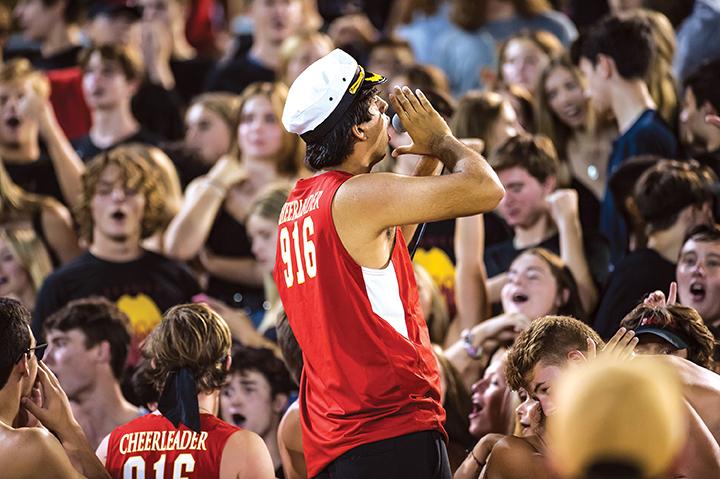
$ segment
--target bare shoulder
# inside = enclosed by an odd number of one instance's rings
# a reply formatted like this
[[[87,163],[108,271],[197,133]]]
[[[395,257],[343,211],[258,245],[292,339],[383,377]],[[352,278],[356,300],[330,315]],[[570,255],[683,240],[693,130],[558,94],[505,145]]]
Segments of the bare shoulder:
[[[258,435],[250,431],[244,429],[234,432],[229,438],[226,444],[226,448],[231,447],[235,447],[240,446],[244,447],[251,446],[256,442],[259,437]]]
[[[543,466],[543,462],[542,458],[533,442],[526,439],[513,436],[507,436],[496,443],[488,459],[487,468],[487,477],[491,479],[502,479],[506,478],[519,479],[540,479],[546,477],[546,472]]]
[[[498,441],[493,449],[493,453],[497,449],[506,453],[521,455],[530,455],[537,454],[538,450],[535,446],[534,442],[528,439],[515,436],[505,436],[504,438]]]
[[[710,370],[700,366],[686,359],[671,355],[654,356],[659,361],[664,362],[673,367],[680,377],[685,386],[700,386],[720,390],[720,375]]]
[[[398,182],[405,177],[393,173],[380,172],[376,173],[368,173],[355,175],[343,183],[337,190],[334,203],[340,202],[343,203],[347,202],[348,206],[352,206],[358,201],[375,201],[387,194],[387,188]]]
[[[270,454],[262,439],[255,433],[245,430],[241,430],[232,434],[224,447],[220,467],[220,479],[242,479],[246,478],[269,479],[274,478],[274,469]]]
[[[43,204],[41,216],[43,222],[46,224],[58,225],[56,224],[68,225],[72,225],[72,218],[68,209],[59,202],[51,198],[50,198]]]
[[[301,423],[299,406],[297,401],[296,401],[290,405],[281,420],[278,429],[278,438],[279,442],[289,449],[302,451]]]
[[[58,458],[65,455],[61,445],[53,435],[43,428],[27,427],[3,432],[0,438],[0,470],[9,477],[23,478],[28,477],[37,477],[38,472],[45,470],[50,470],[54,471],[64,464],[57,464]]]

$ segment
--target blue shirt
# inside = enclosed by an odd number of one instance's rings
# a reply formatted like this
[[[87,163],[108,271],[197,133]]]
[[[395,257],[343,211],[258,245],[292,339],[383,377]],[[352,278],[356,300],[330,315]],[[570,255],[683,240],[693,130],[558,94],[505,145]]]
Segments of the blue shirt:
[[[449,29],[437,42],[437,49],[439,56],[437,64],[447,75],[453,95],[459,97],[469,90],[481,88],[480,73],[483,68],[495,69],[496,62],[495,43],[492,37],[483,29],[472,32],[465,31],[453,25]]]
[[[399,37],[405,39],[411,46],[417,63],[422,64],[428,63],[435,65],[439,65],[440,55],[438,45],[438,39],[446,32],[453,27],[449,19],[450,4],[446,2],[441,5],[436,13],[432,15],[427,15],[420,13],[416,14],[408,24],[398,26],[396,32]]]
[[[578,34],[577,30],[572,21],[563,13],[552,10],[530,17],[516,16],[510,19],[490,22],[486,23],[483,27],[497,42],[501,42],[521,31],[525,29],[532,31],[544,30],[553,34],[567,47],[577,38]]]
[[[676,157],[677,151],[677,141],[674,135],[666,123],[655,110],[648,109],[644,111],[628,130],[613,142],[613,147],[608,164],[607,173],[608,181],[623,162],[634,156],[648,154],[657,155],[663,158],[672,159]],[[628,234],[627,227],[615,203],[611,192],[607,190],[601,206],[600,221],[600,231],[609,240],[611,265],[615,265],[625,255],[628,243]]]
[[[720,41],[716,38],[720,24],[720,0],[696,0],[691,14],[680,26],[677,33],[675,56],[673,62],[673,69],[678,79],[683,82],[687,76],[705,61],[720,58]]]

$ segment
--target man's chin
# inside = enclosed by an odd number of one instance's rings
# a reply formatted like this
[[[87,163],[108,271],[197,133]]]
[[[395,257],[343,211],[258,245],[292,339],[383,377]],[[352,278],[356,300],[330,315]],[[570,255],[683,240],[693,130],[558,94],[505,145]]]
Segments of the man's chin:
[[[20,150],[22,145],[20,141],[15,139],[6,140],[5,139],[1,140],[0,139],[0,144],[7,150]]]
[[[119,243],[123,243],[127,242],[130,237],[130,235],[126,233],[122,232],[124,233],[108,233],[104,235],[112,242]]]

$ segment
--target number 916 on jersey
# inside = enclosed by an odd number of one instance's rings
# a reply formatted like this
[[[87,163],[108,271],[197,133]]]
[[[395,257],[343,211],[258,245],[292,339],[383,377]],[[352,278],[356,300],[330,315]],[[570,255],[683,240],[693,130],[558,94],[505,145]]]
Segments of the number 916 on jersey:
[[[279,234],[280,253],[283,264],[283,274],[287,288],[291,288],[296,284],[300,285],[317,276],[316,249],[313,240],[315,230],[313,220],[309,215],[299,220],[283,224],[280,229]]]

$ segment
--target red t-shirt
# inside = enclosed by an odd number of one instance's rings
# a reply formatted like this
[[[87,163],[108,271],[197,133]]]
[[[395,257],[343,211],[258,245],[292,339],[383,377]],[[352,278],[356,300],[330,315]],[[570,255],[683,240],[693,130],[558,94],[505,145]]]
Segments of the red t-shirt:
[[[91,113],[86,103],[82,89],[82,70],[78,67],[70,67],[70,68],[51,70],[46,73],[51,85],[50,100],[58,122],[68,139],[73,140],[83,137],[87,134],[91,126]]]
[[[208,414],[200,414],[201,432],[197,433],[182,425],[176,429],[171,422],[160,414],[147,414],[115,429],[110,435],[107,452],[106,467],[112,478],[124,479],[129,478],[168,479],[178,478],[195,479],[215,479],[220,477],[220,465],[224,448],[229,437],[240,429]]]
[[[412,265],[402,233],[398,227],[390,262],[384,269],[364,268],[357,264],[345,249],[334,226],[331,209],[336,190],[352,176],[343,172],[327,172],[311,178],[299,180],[281,212],[274,277],[291,326],[303,351],[304,365],[300,387],[300,403],[304,450],[309,478],[316,475],[332,461],[345,452],[360,445],[423,430],[436,430],[444,433],[445,412],[440,403],[439,375],[419,301]]]

